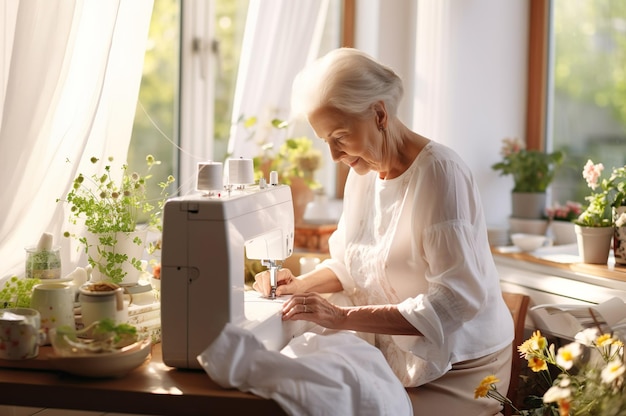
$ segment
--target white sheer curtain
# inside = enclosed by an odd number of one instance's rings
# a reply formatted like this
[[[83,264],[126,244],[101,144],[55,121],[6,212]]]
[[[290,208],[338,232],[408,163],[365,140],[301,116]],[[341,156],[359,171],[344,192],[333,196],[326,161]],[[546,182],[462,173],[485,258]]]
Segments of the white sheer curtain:
[[[275,118],[286,120],[289,116],[291,85],[296,74],[308,61],[317,58],[329,5],[329,0],[251,0],[248,13],[233,107],[233,122],[228,151],[234,158],[255,156],[260,153],[259,142],[273,142],[276,148],[285,140],[285,135],[271,128],[270,121]],[[237,120],[242,116],[257,116],[258,120],[254,136],[250,138],[249,134]]]
[[[62,249],[64,275],[76,266],[79,255],[69,240],[62,237],[67,216],[64,206],[55,200],[65,194],[77,172],[84,170],[93,155],[102,159],[112,156],[119,161],[125,161],[133,123],[153,0],[116,0],[98,1],[76,0],[9,0],[0,7],[0,21],[3,25],[0,35],[0,110],[0,176],[3,182],[0,193],[0,281],[13,274],[23,275],[25,255],[24,246],[36,244],[42,232],[51,232]]]
[[[417,38],[415,56],[416,56],[415,85],[416,93],[413,97],[414,118],[414,124],[421,134],[439,141],[447,137],[446,126],[449,121],[444,116],[448,110],[447,106],[449,69],[449,45],[450,5],[449,0],[419,0],[416,18]]]

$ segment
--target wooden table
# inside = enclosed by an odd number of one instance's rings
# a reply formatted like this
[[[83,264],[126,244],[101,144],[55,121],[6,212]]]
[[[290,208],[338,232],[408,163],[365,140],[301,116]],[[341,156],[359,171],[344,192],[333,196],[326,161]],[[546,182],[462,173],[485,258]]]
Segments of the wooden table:
[[[0,360],[0,404],[23,406],[158,415],[220,415],[224,414],[284,415],[284,412],[276,402],[236,390],[223,389],[210,379],[204,371],[174,369],[162,363],[161,344],[153,345],[150,359],[124,377],[115,379],[94,379],[77,377],[52,369],[46,358],[52,353],[51,347],[42,347],[36,359],[17,361]]]

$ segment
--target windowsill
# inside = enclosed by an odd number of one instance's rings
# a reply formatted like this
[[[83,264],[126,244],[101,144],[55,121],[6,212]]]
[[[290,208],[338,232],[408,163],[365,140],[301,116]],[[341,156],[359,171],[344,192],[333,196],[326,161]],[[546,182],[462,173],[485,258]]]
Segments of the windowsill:
[[[626,289],[626,267],[617,265],[616,266],[612,252],[606,265],[581,263],[576,244],[570,244],[543,248],[531,253],[522,252],[513,246],[499,247],[492,247],[492,253],[498,263],[517,268],[545,274],[557,275],[571,279],[594,284],[601,280],[604,286],[607,286],[607,279],[612,283],[608,285],[622,289]]]

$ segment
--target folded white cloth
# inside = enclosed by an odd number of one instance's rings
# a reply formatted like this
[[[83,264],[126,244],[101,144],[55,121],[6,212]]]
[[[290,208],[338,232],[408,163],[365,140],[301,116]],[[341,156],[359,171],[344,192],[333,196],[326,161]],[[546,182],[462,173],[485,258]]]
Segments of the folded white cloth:
[[[350,332],[336,332],[325,335],[309,332],[295,338],[281,351],[269,351],[248,331],[228,323],[219,337],[197,357],[203,368],[214,381],[224,388],[234,388],[276,401],[289,415],[384,415],[397,416],[413,414],[410,400],[406,391],[387,363],[379,350]]]

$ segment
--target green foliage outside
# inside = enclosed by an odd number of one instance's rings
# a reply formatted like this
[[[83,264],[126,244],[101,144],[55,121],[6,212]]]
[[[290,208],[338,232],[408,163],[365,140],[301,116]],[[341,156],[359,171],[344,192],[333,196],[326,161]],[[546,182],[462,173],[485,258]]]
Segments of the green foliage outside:
[[[617,167],[626,163],[626,2],[610,0],[555,0],[553,4],[554,82],[554,95],[560,100],[554,110],[553,142],[555,147],[569,156],[555,179],[556,188],[571,188],[570,199],[582,202],[589,191],[580,173],[587,159],[603,161],[607,168]],[[588,123],[608,131],[606,122],[614,124],[621,133],[607,138],[604,133],[594,133],[597,128],[589,129]],[[575,112],[568,112],[574,108],[587,114],[594,112],[605,115],[607,119],[578,119]],[[593,130],[587,137],[577,138],[587,130]],[[563,108],[558,107],[559,103],[565,103]]]
[[[145,154],[151,154],[162,162],[160,166],[155,166],[152,173],[156,178],[164,178],[170,175],[178,178],[177,169],[178,121],[180,69],[180,30],[181,0],[159,0],[154,2],[153,14],[148,37],[148,47],[145,54],[143,72],[128,158],[129,171],[137,170],[145,164]],[[214,113],[206,116],[214,118],[214,132],[215,160],[224,160],[230,131],[232,106],[248,0],[212,0],[214,5],[215,19],[214,31],[218,46],[214,52],[219,56],[216,72],[213,76],[215,91]],[[162,191],[155,183],[148,188],[149,198],[157,198]],[[167,191],[170,195],[175,194],[175,184]]]

